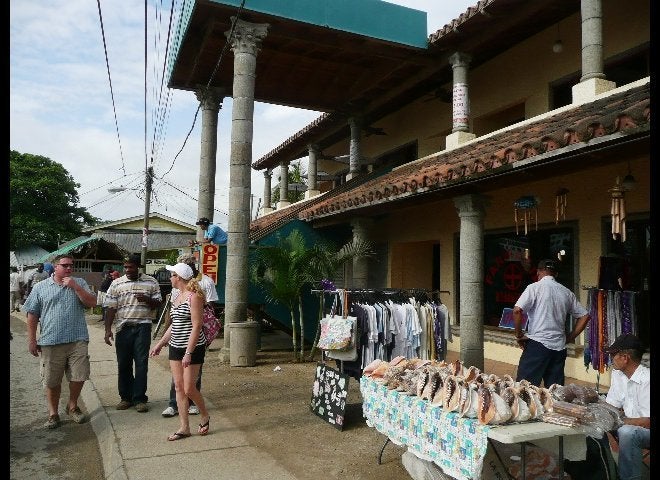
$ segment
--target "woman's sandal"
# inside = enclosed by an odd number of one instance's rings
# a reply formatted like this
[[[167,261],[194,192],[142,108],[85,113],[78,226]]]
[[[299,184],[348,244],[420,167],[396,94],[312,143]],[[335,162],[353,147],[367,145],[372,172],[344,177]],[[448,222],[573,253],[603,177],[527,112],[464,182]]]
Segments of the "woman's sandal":
[[[203,424],[201,422],[199,425],[199,429],[198,431],[199,435],[204,435],[208,434],[209,430],[210,416],[207,420],[207,422]]]
[[[168,441],[174,441],[190,437],[191,435],[190,433],[176,432],[175,433],[167,437]]]

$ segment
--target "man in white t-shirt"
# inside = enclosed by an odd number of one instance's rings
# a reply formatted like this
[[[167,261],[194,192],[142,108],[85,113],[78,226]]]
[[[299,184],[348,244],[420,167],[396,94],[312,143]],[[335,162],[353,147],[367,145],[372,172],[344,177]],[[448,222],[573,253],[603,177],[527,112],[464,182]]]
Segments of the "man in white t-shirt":
[[[184,263],[190,266],[193,270],[193,274],[197,279],[204,292],[207,303],[214,306],[214,311],[219,298],[217,292],[216,285],[210,277],[198,271],[196,258],[192,255],[183,254],[177,258],[177,263]],[[162,417],[170,417],[178,415],[175,388],[172,380],[170,390],[169,403],[168,407],[162,412]],[[190,400],[188,412],[191,416],[199,414],[199,410],[192,400]],[[201,386],[202,366],[200,366],[200,370],[196,385],[197,389],[201,392]],[[171,294],[171,302],[179,295],[179,289],[173,288]]]

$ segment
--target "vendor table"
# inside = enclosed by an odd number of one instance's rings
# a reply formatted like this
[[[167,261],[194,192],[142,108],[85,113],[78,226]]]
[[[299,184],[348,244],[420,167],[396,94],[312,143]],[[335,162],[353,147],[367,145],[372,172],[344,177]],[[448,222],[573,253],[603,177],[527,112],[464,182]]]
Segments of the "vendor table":
[[[481,477],[484,457],[488,448],[488,439],[507,444],[519,443],[521,447],[522,470],[524,479],[525,442],[531,442],[546,448],[548,439],[557,444],[561,473],[563,473],[564,449],[571,451],[570,459],[583,459],[586,452],[585,435],[577,429],[537,421],[506,425],[481,425],[478,420],[459,416],[457,412],[445,412],[442,408],[416,396],[393,390],[367,377],[361,377],[360,388],[363,400],[363,413],[368,426],[375,428],[395,444],[405,446],[417,457],[437,464],[447,474],[459,480],[477,479]]]

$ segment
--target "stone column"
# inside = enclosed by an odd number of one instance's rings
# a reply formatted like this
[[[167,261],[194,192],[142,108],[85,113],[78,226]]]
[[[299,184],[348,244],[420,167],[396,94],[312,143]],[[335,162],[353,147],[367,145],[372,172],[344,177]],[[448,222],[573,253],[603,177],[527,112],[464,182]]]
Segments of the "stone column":
[[[454,203],[460,219],[459,259],[460,271],[459,285],[460,299],[460,360],[467,366],[473,365],[483,371],[484,367],[484,246],[483,219],[488,201],[487,197],[479,195],[465,195],[454,198]]]
[[[277,209],[280,209],[290,205],[292,203],[287,200],[288,196],[288,162],[282,161],[280,164],[280,185],[279,183],[280,191],[280,199],[277,205]]]
[[[582,76],[579,83],[572,88],[573,103],[583,103],[591,101],[595,96],[615,88],[616,83],[605,80],[603,54],[602,11],[602,0],[581,0],[581,10]]]
[[[453,80],[453,123],[452,134],[448,135],[446,139],[446,149],[456,148],[462,144],[475,138],[475,134],[469,133],[469,111],[468,78],[469,64],[471,60],[470,56],[461,52],[457,52],[450,56],[449,61],[452,66]]]
[[[305,199],[311,198],[320,194],[317,185],[317,156],[319,152],[318,148],[319,147],[313,144],[309,144],[308,147],[309,156],[308,157],[308,168],[307,175],[308,181],[307,190],[305,193]]]
[[[269,213],[273,211],[273,209],[271,206],[271,188],[272,172],[268,169],[264,171],[264,180],[263,205],[261,211],[261,216]]]
[[[359,258],[354,258],[352,264],[352,280],[351,285],[355,288],[368,288],[369,260],[366,256]],[[370,231],[373,224],[373,219],[369,218],[356,218],[351,221],[351,225],[353,230],[353,241],[370,241]]]
[[[199,178],[198,183],[199,189],[197,218],[206,217],[213,221],[214,213],[215,180],[216,172],[217,132],[219,111],[223,98],[223,90],[218,88],[200,88],[195,93],[202,109],[202,121]],[[205,232],[198,226],[196,236],[197,241],[201,241]]]
[[[350,132],[351,132],[349,152],[349,172],[346,176],[347,181],[359,175],[360,174],[361,156],[360,148],[362,119],[358,116],[354,116],[349,119]]]
[[[234,28],[232,37],[231,30],[226,32],[234,57],[233,97],[230,160],[229,210],[225,293],[225,312],[224,345],[219,354],[220,361],[230,361],[230,333],[232,324],[247,321],[249,232],[250,216],[251,172],[256,59],[262,40],[267,35],[268,24],[254,24],[232,17]],[[256,343],[245,347],[256,351]]]

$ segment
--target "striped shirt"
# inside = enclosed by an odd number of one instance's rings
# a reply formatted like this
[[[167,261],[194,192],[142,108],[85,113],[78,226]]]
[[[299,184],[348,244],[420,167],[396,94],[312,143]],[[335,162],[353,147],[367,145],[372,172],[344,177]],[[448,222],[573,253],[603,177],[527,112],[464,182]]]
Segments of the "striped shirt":
[[[176,348],[187,348],[189,339],[192,331],[192,325],[190,307],[190,298],[188,297],[185,301],[178,305],[172,305],[170,313],[171,321],[171,336],[169,341],[169,345]],[[204,331],[200,329],[199,337],[196,345],[206,345]]]
[[[142,293],[158,301],[162,300],[160,289],[157,281],[154,277],[144,274],[140,274],[136,280],[131,280],[125,275],[118,278],[113,281],[107,291],[103,303],[104,307],[117,309],[115,317],[116,329],[118,333],[125,324],[152,323],[156,318],[158,309],[150,307],[147,303],[139,302],[135,294]]]
[[[41,346],[56,345],[78,341],[89,341],[88,329],[85,317],[85,306],[72,288],[59,285],[51,277],[35,284],[23,307],[23,311],[34,314],[39,320],[40,335],[37,343]],[[83,278],[71,277],[77,284],[91,293],[89,286]]]

